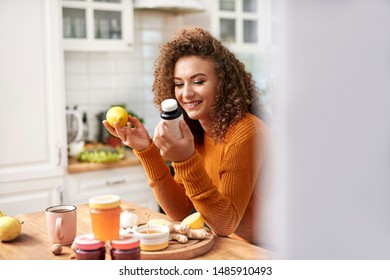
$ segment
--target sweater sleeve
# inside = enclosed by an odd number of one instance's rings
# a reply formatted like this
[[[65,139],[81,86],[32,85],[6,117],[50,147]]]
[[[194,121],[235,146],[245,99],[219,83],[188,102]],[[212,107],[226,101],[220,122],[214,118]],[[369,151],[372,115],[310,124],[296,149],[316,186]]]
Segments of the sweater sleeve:
[[[217,235],[225,236],[234,232],[239,224],[249,203],[251,197],[260,172],[262,161],[261,149],[257,149],[261,143],[259,145],[260,131],[256,130],[245,136],[239,135],[238,139],[233,139],[231,144],[226,145],[223,157],[214,159],[214,164],[219,165],[219,178],[212,180],[207,173],[204,167],[201,155],[197,153],[190,159],[184,162],[177,163],[173,163],[177,177],[182,179],[186,194],[193,203],[195,207],[202,215],[207,223]]]
[[[173,220],[179,221],[190,212],[193,208],[192,202],[188,198],[185,193],[185,191],[181,182],[174,179],[170,172],[169,168],[164,160],[161,156],[157,147],[153,142],[147,149],[140,151],[134,150],[134,154],[139,158],[145,170],[148,180],[149,185],[150,185],[159,204],[166,214]]]

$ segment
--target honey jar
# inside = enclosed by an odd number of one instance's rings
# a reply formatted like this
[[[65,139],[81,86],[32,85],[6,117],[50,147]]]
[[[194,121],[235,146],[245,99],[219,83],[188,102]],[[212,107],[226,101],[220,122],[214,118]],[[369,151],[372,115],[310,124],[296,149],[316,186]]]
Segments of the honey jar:
[[[107,241],[114,240],[119,238],[120,227],[121,201],[120,197],[115,195],[104,195],[102,196],[93,197],[89,201],[90,213],[91,217],[92,229],[95,238],[101,241]]]
[[[110,241],[111,251],[110,249],[111,259],[114,260],[139,260],[141,251],[140,246],[140,239],[132,235],[121,235],[119,239]]]

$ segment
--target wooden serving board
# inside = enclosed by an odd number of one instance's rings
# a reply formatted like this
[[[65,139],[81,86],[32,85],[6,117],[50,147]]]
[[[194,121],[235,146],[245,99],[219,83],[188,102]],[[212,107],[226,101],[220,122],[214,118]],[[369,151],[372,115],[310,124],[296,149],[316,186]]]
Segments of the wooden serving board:
[[[206,253],[211,250],[214,244],[214,235],[210,234],[206,239],[200,240],[189,239],[186,243],[182,244],[176,241],[171,240],[168,247],[162,250],[158,251],[141,251],[141,260],[186,260],[191,259]]]

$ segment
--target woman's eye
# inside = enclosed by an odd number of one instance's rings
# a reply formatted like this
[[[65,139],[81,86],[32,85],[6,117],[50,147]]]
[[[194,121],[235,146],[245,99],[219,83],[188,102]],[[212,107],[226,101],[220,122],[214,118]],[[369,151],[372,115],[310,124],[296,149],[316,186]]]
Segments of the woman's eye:
[[[204,83],[204,81],[202,80],[198,80],[200,81],[194,81],[194,84],[198,84],[199,85]]]
[[[175,83],[175,87],[182,87],[184,85],[181,83]]]

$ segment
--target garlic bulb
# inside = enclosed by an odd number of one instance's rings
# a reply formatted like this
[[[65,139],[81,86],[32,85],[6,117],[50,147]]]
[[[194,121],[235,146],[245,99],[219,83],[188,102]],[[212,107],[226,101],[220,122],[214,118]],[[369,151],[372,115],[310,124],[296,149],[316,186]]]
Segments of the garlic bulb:
[[[120,216],[120,227],[123,228],[131,228],[135,225],[138,225],[139,223],[139,217],[134,213],[127,211],[123,211]]]

